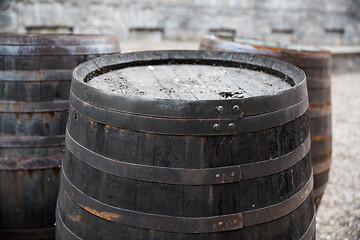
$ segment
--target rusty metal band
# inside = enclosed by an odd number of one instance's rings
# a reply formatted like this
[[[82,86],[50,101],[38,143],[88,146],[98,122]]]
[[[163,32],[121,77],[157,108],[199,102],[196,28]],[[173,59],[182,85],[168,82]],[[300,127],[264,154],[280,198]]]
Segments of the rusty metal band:
[[[30,239],[28,240],[35,239],[53,239],[55,235],[55,227],[50,227],[52,228],[48,228],[28,229],[0,229],[0,239]]]
[[[68,111],[69,107],[69,101],[67,100],[58,100],[56,101],[32,102],[0,102],[0,113],[33,113],[54,112],[61,112]]]
[[[300,45],[279,43],[279,42],[264,41],[255,39],[238,39],[236,38],[231,41],[221,39],[216,36],[212,35],[202,37],[200,45],[200,49],[205,49],[225,51],[232,51],[249,53],[262,55],[282,59],[295,65],[302,67],[328,67],[331,56],[331,52],[326,50],[311,46]]]
[[[330,132],[330,135],[313,135],[311,136],[311,140],[313,143],[320,142],[324,142],[328,144],[329,145],[329,149],[328,149],[324,147],[321,148],[320,151],[321,149],[320,153],[322,153],[322,154],[326,152],[331,150],[331,144],[332,136]],[[312,131],[312,129],[309,130]],[[314,151],[313,149],[312,151]]]
[[[300,69],[290,64],[273,59],[245,54],[224,52],[206,51],[185,51],[157,51],[139,52],[109,55],[87,61],[79,65],[74,69],[71,87],[72,94],[79,100],[95,106],[129,114],[168,118],[195,119],[237,119],[243,116],[252,116],[277,111],[288,107],[298,103],[307,96],[306,78],[304,72]],[[89,86],[86,82],[93,77],[112,71],[132,66],[170,64],[190,64],[226,66],[233,67],[251,69],[255,71],[262,71],[286,79],[295,85],[291,88],[280,92],[276,94],[239,99],[209,100],[153,99],[140,96],[135,96],[119,94],[109,91],[105,91]],[[222,106],[224,110],[221,114],[216,109],[217,106]],[[237,111],[233,112],[234,105],[237,105]]]
[[[22,45],[24,46],[8,45],[0,45],[0,55],[11,56],[55,56],[62,55],[60,56],[73,55],[86,55],[103,54],[107,54],[119,52],[119,50],[117,46],[113,44],[97,44],[99,45],[93,44],[95,45],[69,45],[37,46],[30,46]]]
[[[313,187],[313,179],[311,174],[308,181],[301,190],[286,200],[277,204],[262,208],[241,213],[237,213],[225,215],[206,217],[181,217],[161,215],[145,213],[116,207],[103,203],[85,194],[75,187],[67,178],[64,171],[61,171],[61,182],[60,191],[66,191],[73,201],[86,211],[100,218],[125,225],[142,228],[168,232],[191,233],[203,233],[218,232],[234,230],[267,222],[280,218],[294,211],[307,199],[311,192]]]
[[[321,187],[314,189],[314,198],[321,197],[319,196],[323,195],[324,192],[326,188],[327,183],[325,182]]]
[[[34,170],[47,169],[60,168],[62,159],[63,159],[63,155],[61,154],[62,155],[57,155],[41,157],[21,158],[0,158],[0,170],[3,171],[8,171],[29,170]]]
[[[298,103],[287,108],[277,111],[254,116],[244,117],[240,117],[229,119],[186,119],[176,118],[154,117],[127,113],[116,111],[110,109],[98,107],[82,101],[75,96],[71,91],[70,93],[70,107],[87,118],[100,123],[129,130],[150,133],[172,135],[184,135],[203,136],[236,135],[240,133],[244,133],[253,132],[278,126],[296,119],[304,114],[308,108],[308,99],[307,97]]]
[[[326,160],[320,163],[314,164],[312,165],[313,169],[314,176],[315,175],[316,175],[320,174],[329,170],[332,162],[332,160],[331,156],[327,158],[326,159]]]
[[[64,146],[65,144],[65,136],[63,135],[57,135],[53,136],[15,136],[9,137],[5,136],[0,138],[0,147],[3,148],[23,148],[44,147],[51,147]]]
[[[330,106],[319,108],[313,108],[309,109],[309,117],[312,118],[329,117],[331,117],[332,113],[332,109],[331,104]]]
[[[314,214],[311,222],[309,227],[305,233],[299,240],[312,240],[314,236],[316,229],[316,218],[315,211],[314,209]]]
[[[219,43],[223,42],[227,43],[238,44],[238,45],[243,44],[256,49],[260,50],[277,51],[275,52],[286,51],[289,55],[292,51],[295,54],[308,54],[310,53],[313,58],[318,58],[321,56],[327,56],[328,58],[331,56],[331,52],[318,47],[306,45],[297,44],[289,43],[283,43],[271,41],[265,41],[257,39],[251,38],[235,38],[233,41],[223,40],[213,35],[208,35],[203,37],[203,40],[210,42]]]
[[[55,70],[23,71],[15,71],[10,70],[0,71],[0,80],[1,82],[6,81],[22,81],[20,82],[29,81],[35,81],[33,82],[45,81],[49,82],[50,81],[71,81],[72,75],[72,70],[68,69],[70,70]]]
[[[66,147],[75,157],[94,168],[105,173],[124,178],[146,181],[182,185],[204,185],[229,183],[272,175],[285,170],[291,167],[303,159],[309,151],[310,147],[310,136],[296,149],[286,154],[276,158],[270,159],[255,163],[215,168],[195,169],[174,168],[144,165],[114,160],[94,152],[86,148],[74,140],[67,130],[66,137]]]
[[[57,203],[56,214],[55,212],[56,220],[56,225],[57,231],[61,237],[61,239],[72,240],[80,240],[82,239],[77,236],[71,231],[70,231],[63,221],[59,212],[59,208]]]

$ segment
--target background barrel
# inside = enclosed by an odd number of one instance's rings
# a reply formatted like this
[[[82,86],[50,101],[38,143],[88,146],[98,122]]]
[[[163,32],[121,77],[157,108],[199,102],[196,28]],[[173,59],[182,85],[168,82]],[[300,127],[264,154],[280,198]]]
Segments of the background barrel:
[[[316,47],[291,44],[276,43],[250,39],[236,39],[232,41],[223,40],[214,36],[206,36],[201,39],[200,49],[204,49],[241,52],[268,56],[288,62],[297,66],[304,70],[306,74],[309,98],[309,123],[311,135],[311,155],[314,174],[314,194],[316,206],[318,207],[325,189],[331,164],[332,140],[331,115],[331,53]]]
[[[73,68],[78,64],[99,55],[119,52],[119,43],[116,36],[106,35],[0,35],[0,42],[0,184],[0,239],[55,239],[55,211],[59,182],[60,167],[63,156],[65,127],[68,115],[70,82]]]
[[[213,35],[219,38],[224,39],[230,40],[234,39],[234,38],[236,34],[236,30],[228,28],[210,28],[208,32],[210,34],[208,35]]]
[[[157,51],[129,53],[96,58],[80,65],[74,70],[70,98],[70,112],[66,136],[66,151],[62,169],[58,200],[56,229],[57,239],[171,239],[175,240],[202,239],[315,239],[314,206],[312,192],[313,182],[309,149],[310,143],[307,112],[308,100],[304,73],[294,66],[277,60],[237,53],[202,51]]]

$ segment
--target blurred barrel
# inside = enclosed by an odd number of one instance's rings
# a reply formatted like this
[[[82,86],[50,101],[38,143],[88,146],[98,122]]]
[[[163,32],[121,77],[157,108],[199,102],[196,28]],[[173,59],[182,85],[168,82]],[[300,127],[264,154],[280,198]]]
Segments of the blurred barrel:
[[[225,39],[230,40],[234,39],[236,34],[236,30],[228,28],[210,28],[208,32],[209,32],[210,35],[213,35],[221,39]]]
[[[311,155],[314,174],[314,191],[315,203],[318,208],[328,180],[328,177],[331,164],[332,140],[331,113],[331,53],[316,47],[291,44],[287,44],[268,42],[250,39],[236,39],[232,41],[223,40],[214,36],[206,36],[201,39],[200,49],[205,49],[242,52],[267,56],[279,59],[295,65],[303,69],[306,74],[309,98],[309,123],[311,135]]]
[[[313,182],[310,155],[310,140],[307,115],[308,103],[305,74],[295,66],[273,59],[245,54],[204,51],[152,51],[129,53],[96,58],[80,65],[74,70],[70,98],[70,112],[66,136],[66,151],[62,169],[58,200],[56,229],[57,239],[170,239],[174,240],[185,239],[314,239],[315,230],[313,198],[312,194]]]
[[[70,82],[73,68],[80,63],[99,55],[119,52],[119,43],[116,36],[108,35],[0,35],[0,42],[0,184],[0,239],[54,239],[55,233],[54,229],[56,200],[58,191],[60,167],[63,156],[65,127],[68,115]]]

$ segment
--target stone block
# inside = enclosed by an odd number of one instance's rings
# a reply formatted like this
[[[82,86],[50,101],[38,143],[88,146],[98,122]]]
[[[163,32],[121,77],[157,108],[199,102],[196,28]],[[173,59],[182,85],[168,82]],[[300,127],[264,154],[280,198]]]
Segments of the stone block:
[[[12,21],[11,17],[7,12],[4,12],[0,13],[0,28],[5,27],[11,25]]]
[[[0,0],[0,10],[4,10],[9,8],[11,1],[12,0]]]
[[[225,28],[237,30],[235,35],[245,37],[255,37],[265,39],[284,39],[288,41],[323,44],[339,44],[339,38],[341,43],[350,44],[360,44],[360,18],[359,14],[360,6],[359,0],[295,0],[291,1],[285,0],[209,0],[205,1],[201,0],[107,0],[103,1],[93,0],[60,0],[56,1],[50,0],[0,0],[0,10],[6,9],[6,11],[0,11],[0,33],[11,28],[18,32],[25,32],[29,27],[46,26],[63,26],[73,28],[73,33],[114,33],[119,35],[122,40],[130,37],[129,29],[136,27],[159,27],[164,29],[164,39],[174,39],[199,40],[202,35],[207,33],[210,28]]]

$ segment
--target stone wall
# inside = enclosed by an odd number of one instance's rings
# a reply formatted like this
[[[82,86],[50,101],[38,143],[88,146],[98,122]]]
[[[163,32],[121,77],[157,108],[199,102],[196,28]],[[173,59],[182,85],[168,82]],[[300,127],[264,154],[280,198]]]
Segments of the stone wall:
[[[360,0],[240,0],[111,0],[0,0],[0,32],[15,32],[19,33],[34,32],[61,32],[84,33],[117,33],[121,39],[127,39],[131,37],[130,32],[139,31],[139,28],[161,29],[160,33],[165,39],[178,40],[197,40],[211,28],[227,28],[235,30],[238,37],[252,37],[270,40],[311,44],[334,45],[345,45],[360,44]]]

